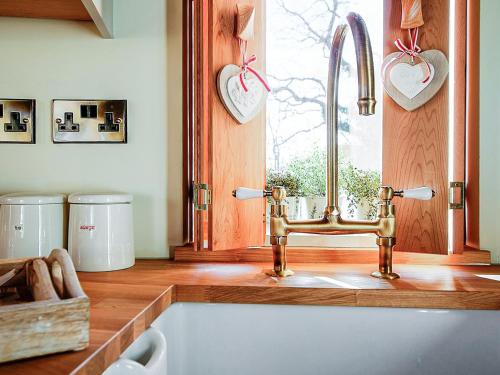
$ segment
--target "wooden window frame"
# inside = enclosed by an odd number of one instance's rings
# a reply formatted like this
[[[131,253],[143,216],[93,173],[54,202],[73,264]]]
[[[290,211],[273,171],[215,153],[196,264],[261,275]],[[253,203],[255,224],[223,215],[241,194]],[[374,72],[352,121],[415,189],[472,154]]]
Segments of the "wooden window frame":
[[[396,263],[428,264],[440,264],[444,265],[477,263],[490,264],[490,253],[480,249],[479,244],[479,2],[472,0],[456,0],[455,19],[456,33],[467,33],[466,42],[455,50],[456,60],[464,62],[464,70],[456,69],[454,79],[460,95],[455,95],[454,102],[456,116],[455,127],[458,123],[458,137],[453,157],[465,166],[461,172],[453,171],[453,178],[465,180],[467,192],[465,210],[453,212],[458,229],[457,233],[465,233],[465,238],[454,236],[452,242],[463,244],[463,251],[447,255],[399,252],[395,252],[394,259]],[[199,113],[193,113],[195,100],[203,101],[202,95],[210,95],[207,88],[209,77],[208,70],[194,68],[193,60],[203,58],[198,55],[193,57],[194,45],[198,45],[197,53],[209,53],[211,48],[204,38],[206,28],[211,26],[211,15],[204,13],[207,7],[201,5],[210,0],[186,0],[184,4],[183,51],[183,108],[184,172],[183,185],[184,219],[183,217],[185,245],[175,248],[174,259],[180,261],[249,262],[270,262],[272,258],[271,248],[267,246],[215,251],[207,250],[197,244],[204,235],[205,228],[201,224],[203,213],[193,211],[191,198],[194,182],[202,169],[192,163],[196,160],[196,155],[204,152],[202,145],[193,143],[193,133],[198,132],[204,133],[204,129],[194,125],[205,115],[203,106],[198,106]],[[375,263],[379,257],[376,251],[364,249],[343,249],[307,248],[289,247],[288,252],[289,262]],[[201,29],[193,34],[193,25]],[[385,0],[385,6],[389,6],[391,0]],[[201,136],[197,135],[200,140],[207,134]]]

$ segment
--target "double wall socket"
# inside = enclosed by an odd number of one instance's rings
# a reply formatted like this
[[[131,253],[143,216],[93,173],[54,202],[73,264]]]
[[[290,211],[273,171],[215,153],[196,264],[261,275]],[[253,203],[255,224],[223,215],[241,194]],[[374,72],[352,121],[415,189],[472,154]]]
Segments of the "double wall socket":
[[[54,143],[127,143],[127,100],[53,100],[52,122]]]
[[[35,117],[36,107],[35,100],[29,99],[0,99],[0,143],[35,143]]]

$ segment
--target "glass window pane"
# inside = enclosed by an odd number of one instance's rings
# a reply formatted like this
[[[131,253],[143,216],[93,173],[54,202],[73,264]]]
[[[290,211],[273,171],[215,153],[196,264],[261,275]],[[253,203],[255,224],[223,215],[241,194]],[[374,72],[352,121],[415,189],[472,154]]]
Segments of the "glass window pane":
[[[329,56],[333,34],[338,24],[345,21],[346,15],[352,11],[359,13],[365,20],[371,37],[376,77],[377,108],[374,116],[363,117],[358,114],[357,99],[357,77],[354,44],[350,32],[345,41],[339,90],[340,120],[339,145],[340,157],[340,204],[343,218],[369,219],[374,217],[376,208],[376,193],[380,183],[382,136],[382,88],[380,82],[380,68],[383,58],[383,0],[266,0],[266,34],[266,72],[273,91],[269,98],[267,108],[267,175],[268,185],[284,185],[288,189],[290,215],[291,219],[321,217],[326,203],[326,92]]]

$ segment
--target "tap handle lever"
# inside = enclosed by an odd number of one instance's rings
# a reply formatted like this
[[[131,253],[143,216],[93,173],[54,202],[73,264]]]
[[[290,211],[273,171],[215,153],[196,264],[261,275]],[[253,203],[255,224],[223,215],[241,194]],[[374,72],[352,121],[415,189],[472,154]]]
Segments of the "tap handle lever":
[[[394,192],[394,196],[399,196],[405,198],[410,198],[420,200],[428,200],[432,199],[435,195],[435,192],[429,187],[427,187],[423,186],[425,187],[421,187],[410,189],[406,189]]]
[[[239,200],[245,200],[259,198],[261,198],[272,195],[270,191],[269,191],[258,189],[254,189],[243,187],[239,187],[232,191],[233,198],[234,197]]]

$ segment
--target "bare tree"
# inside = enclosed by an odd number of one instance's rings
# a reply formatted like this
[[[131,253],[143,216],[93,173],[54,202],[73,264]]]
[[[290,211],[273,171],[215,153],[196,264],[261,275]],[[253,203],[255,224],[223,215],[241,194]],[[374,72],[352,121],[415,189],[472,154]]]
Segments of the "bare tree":
[[[271,85],[273,89],[273,100],[279,103],[279,120],[275,123],[268,123],[273,145],[274,169],[280,169],[280,148],[285,144],[300,134],[309,133],[316,129],[321,128],[326,122],[326,87],[322,79],[318,76],[301,77],[297,76],[283,76],[269,75]],[[346,1],[338,0],[317,0],[312,3],[306,2],[307,9],[293,9],[286,4],[286,0],[274,0],[282,11],[293,21],[283,32],[288,38],[292,38],[294,42],[311,46],[318,46],[322,49],[325,62],[329,58],[336,19],[340,18],[339,7]],[[280,121],[292,116],[315,112],[319,113],[321,121],[318,123],[308,124],[303,128],[289,134],[284,137],[279,135]],[[349,132],[349,124],[347,120],[347,108],[340,106],[340,130]],[[350,65],[342,60],[342,67],[344,71],[350,72]]]

